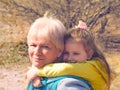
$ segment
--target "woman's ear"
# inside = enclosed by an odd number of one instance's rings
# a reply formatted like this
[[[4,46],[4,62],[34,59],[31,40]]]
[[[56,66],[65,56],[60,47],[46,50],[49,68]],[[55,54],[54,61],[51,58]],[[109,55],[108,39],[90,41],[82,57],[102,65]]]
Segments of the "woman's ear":
[[[90,59],[94,53],[95,52],[91,49],[90,48],[87,52],[87,58]]]

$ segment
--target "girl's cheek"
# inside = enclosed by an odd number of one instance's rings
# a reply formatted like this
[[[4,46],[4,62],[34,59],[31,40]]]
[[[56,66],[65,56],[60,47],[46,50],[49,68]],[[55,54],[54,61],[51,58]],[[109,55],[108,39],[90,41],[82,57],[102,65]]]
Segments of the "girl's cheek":
[[[63,59],[65,62],[68,58],[68,55],[63,55]]]

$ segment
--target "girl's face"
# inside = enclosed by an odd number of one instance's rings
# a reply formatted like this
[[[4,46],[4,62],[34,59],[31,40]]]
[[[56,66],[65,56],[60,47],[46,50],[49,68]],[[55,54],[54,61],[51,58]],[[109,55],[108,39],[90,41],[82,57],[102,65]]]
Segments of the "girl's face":
[[[88,56],[87,52],[86,52],[84,44],[81,42],[77,42],[71,38],[67,40],[65,44],[65,48],[63,58],[65,62],[82,62],[87,60]]]
[[[42,67],[47,64],[54,62],[57,58],[58,57],[60,56],[61,52],[60,50],[55,47],[55,45],[53,45],[50,41],[50,40],[45,34],[45,32],[39,31],[39,33],[37,32],[33,34],[29,35],[28,40],[28,50],[30,61],[33,63],[31,64],[39,68],[40,67]]]

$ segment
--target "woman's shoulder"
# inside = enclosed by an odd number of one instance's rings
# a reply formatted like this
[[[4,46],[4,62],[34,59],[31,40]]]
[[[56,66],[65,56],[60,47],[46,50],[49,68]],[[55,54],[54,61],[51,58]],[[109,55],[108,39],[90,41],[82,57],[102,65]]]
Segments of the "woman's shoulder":
[[[92,87],[87,83],[86,82],[86,81],[81,78],[79,80],[79,76],[78,78],[75,78],[75,76],[69,77],[69,76],[63,79],[58,83],[57,90],[63,90],[61,89],[66,90],[70,90],[68,89],[73,90],[91,90]]]

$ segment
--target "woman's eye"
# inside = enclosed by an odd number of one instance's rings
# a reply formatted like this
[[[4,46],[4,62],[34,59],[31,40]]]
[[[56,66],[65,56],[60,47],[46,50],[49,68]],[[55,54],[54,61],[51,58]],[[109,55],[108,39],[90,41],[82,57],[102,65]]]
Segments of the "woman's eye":
[[[35,47],[37,46],[35,44],[31,44],[28,46]]]
[[[41,46],[46,49],[50,49],[50,47],[48,46]]]

